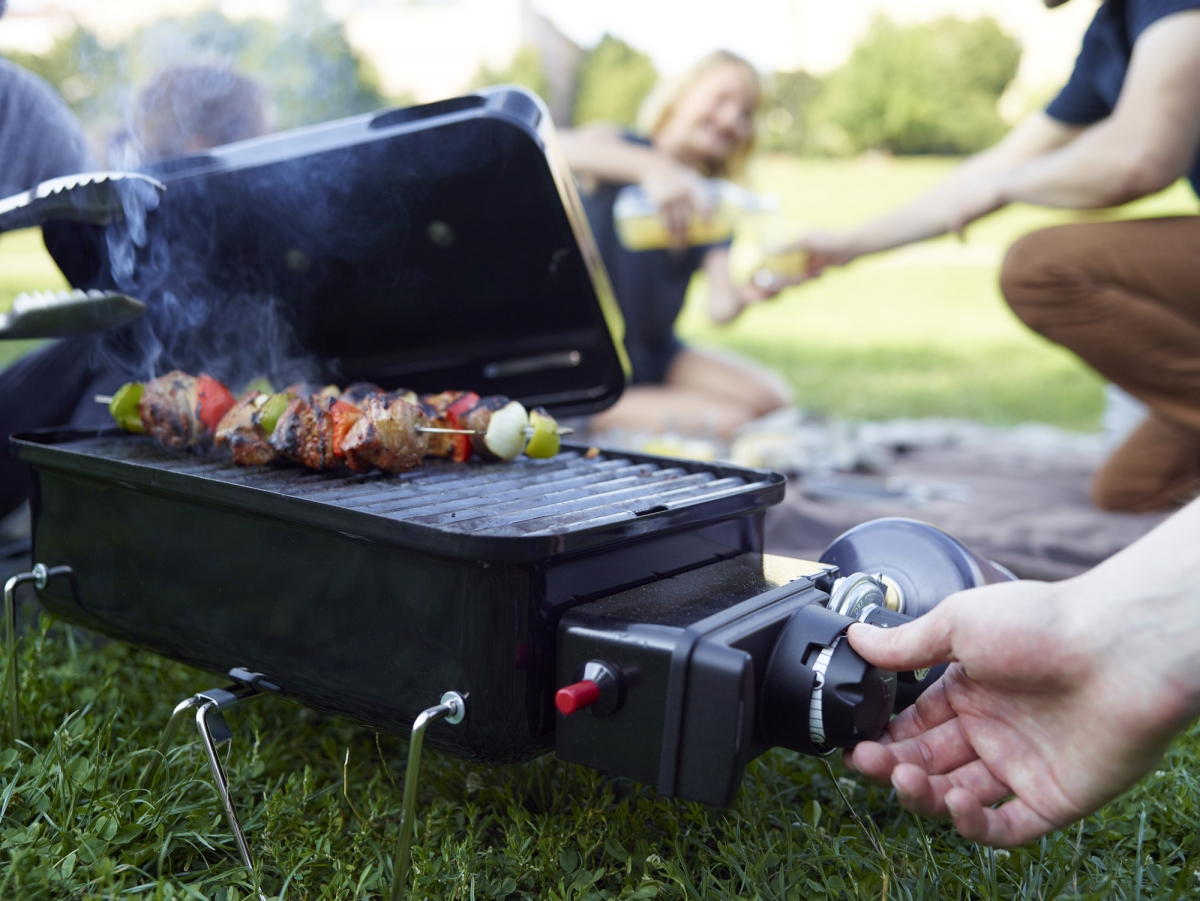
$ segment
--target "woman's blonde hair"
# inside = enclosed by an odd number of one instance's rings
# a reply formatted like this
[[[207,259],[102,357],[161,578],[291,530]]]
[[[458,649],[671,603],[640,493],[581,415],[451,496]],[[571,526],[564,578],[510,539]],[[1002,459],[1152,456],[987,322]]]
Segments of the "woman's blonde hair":
[[[739,69],[755,93],[755,111],[762,104],[763,88],[757,70],[748,60],[730,51],[718,50],[708,54],[680,75],[669,79],[660,79],[641,106],[637,122],[639,131],[651,138],[655,137],[673,116],[680,101],[695,85],[714,69],[731,65]],[[755,145],[755,132],[753,128],[748,138],[723,161],[707,166],[703,174],[710,177],[735,177],[743,172]]]

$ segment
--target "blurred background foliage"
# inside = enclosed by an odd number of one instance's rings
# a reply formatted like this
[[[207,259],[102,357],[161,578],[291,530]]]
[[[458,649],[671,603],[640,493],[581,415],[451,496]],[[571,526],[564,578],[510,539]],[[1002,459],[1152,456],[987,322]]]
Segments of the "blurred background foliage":
[[[902,26],[880,16],[842,67],[822,77],[803,71],[764,73],[765,92],[760,143],[764,150],[801,156],[848,157],[872,150],[900,154],[961,154],[983,149],[1002,136],[1008,125],[998,111],[999,101],[1016,74],[1022,50],[990,17],[966,21],[949,17],[921,25]],[[252,18],[234,22],[215,11],[153,22],[116,46],[106,46],[80,27],[42,55],[11,54],[12,60],[44,77],[59,90],[93,135],[122,125],[134,88],[144,84],[162,67],[183,60],[222,63],[260,81],[274,98],[278,128],[289,128],[412,101],[410,97],[383,97],[373,70],[351,47],[340,24],[326,15],[319,0],[292,0],[288,14],[278,23]],[[659,76],[648,54],[607,33],[583,58],[578,69],[571,124],[602,121],[633,128],[639,107]],[[472,86],[516,83],[546,96],[550,86],[538,50],[526,46],[504,68],[481,67]]]
[[[1003,32],[993,19],[982,18],[967,22],[949,17],[925,24],[901,27],[879,16],[844,66],[831,74],[811,102],[814,149],[835,152],[889,151],[898,154],[966,154],[986,148],[1003,136],[1008,126],[998,111],[999,101],[1016,74],[1022,50],[1014,39]]]
[[[500,69],[493,69],[486,65],[482,66],[473,80],[471,87],[477,88],[503,84],[519,85],[533,91],[546,99],[550,90],[550,83],[542,64],[540,53],[535,47],[526,46],[517,53],[507,67]]]
[[[640,105],[658,80],[658,74],[649,56],[616,37],[605,34],[598,44],[587,53],[579,69],[572,121],[576,125],[596,121],[607,122],[631,128],[635,125]]]
[[[254,18],[234,22],[214,10],[176,19],[160,19],[140,29],[123,42],[106,48],[89,31],[78,27],[43,55],[8,53],[12,61],[42,76],[59,90],[91,134],[117,129],[124,121],[133,92],[163,67],[181,62],[209,62],[227,66],[262,83],[273,100],[277,127],[284,129],[374,110],[405,98],[383,98],[373,70],[351,47],[340,24],[326,14],[319,0],[292,0],[287,15],[277,22]]]

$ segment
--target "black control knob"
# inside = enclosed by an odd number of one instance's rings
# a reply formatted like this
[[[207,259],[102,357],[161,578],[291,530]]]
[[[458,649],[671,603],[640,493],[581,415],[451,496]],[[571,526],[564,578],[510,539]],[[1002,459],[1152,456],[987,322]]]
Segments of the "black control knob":
[[[948,664],[943,663],[933,667],[899,672],[894,712],[898,712],[915,703],[918,697],[944,673]],[[897,613],[882,607],[873,606],[864,610],[857,619],[861,622],[881,628],[892,628],[912,620],[912,617]]]
[[[794,613],[780,634],[767,665],[760,702],[760,722],[763,735],[773,745],[823,757],[838,747],[849,747],[861,741],[877,739],[886,728],[894,706],[897,684],[895,674],[866,663],[845,640],[845,630],[855,621],[813,603]]]
[[[897,674],[872,665],[855,652],[843,634],[831,647],[814,649],[810,653],[811,665],[818,676],[810,708],[809,727],[814,745],[830,749],[852,747],[861,741],[877,739],[884,733],[893,711],[897,690]]]

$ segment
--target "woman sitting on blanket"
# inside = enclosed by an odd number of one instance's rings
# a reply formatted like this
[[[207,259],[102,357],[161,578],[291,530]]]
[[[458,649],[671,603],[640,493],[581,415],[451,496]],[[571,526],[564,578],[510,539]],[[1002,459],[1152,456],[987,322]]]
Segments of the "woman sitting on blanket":
[[[561,135],[566,159],[583,189],[585,208],[626,323],[626,345],[633,368],[632,385],[614,407],[595,418],[593,427],[727,435],[749,421],[790,403],[789,389],[777,375],[740,358],[686,347],[673,331],[693,274],[703,268],[708,280],[708,313],[716,322],[731,322],[749,305],[772,295],[752,284],[734,285],[729,268],[729,242],[688,247],[686,240],[688,222],[705,207],[704,178],[739,176],[755,143],[755,115],[763,95],[757,73],[747,60],[720,50],[704,58],[679,79],[660,84],[645,102],[640,119],[644,138],[607,125],[587,126]],[[637,183],[656,206],[674,242],[671,248],[635,251],[621,245],[612,214],[619,189]]]

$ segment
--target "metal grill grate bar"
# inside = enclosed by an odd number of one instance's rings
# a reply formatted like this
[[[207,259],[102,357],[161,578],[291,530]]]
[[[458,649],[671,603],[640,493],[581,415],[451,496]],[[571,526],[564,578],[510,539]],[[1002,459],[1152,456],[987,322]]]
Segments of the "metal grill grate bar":
[[[238,467],[218,454],[199,455],[166,451],[148,439],[131,436],[101,436],[72,441],[69,447],[74,451],[201,479],[231,484],[462,534],[514,535],[557,534],[636,518],[647,514],[708,501],[767,484],[717,471],[711,466],[671,460],[634,460],[618,454],[583,455],[571,449],[549,460],[519,459],[509,463],[458,463],[430,458],[418,469],[398,476],[315,473],[294,466]]]
[[[698,498],[709,498],[742,490],[747,486],[746,480],[737,477],[719,480],[714,479],[698,485],[694,484],[670,491],[666,491],[650,497],[640,496],[638,503],[631,508],[612,510],[613,504],[597,504],[578,510],[555,514],[546,514],[544,510],[531,510],[528,518],[509,524],[507,528],[524,534],[557,532],[594,526],[632,518],[662,509],[667,509],[693,502]],[[480,531],[473,529],[466,529],[463,531]]]
[[[435,499],[428,496],[408,499],[408,504],[373,506],[367,509],[386,515],[405,514],[405,518],[412,519],[480,508],[478,491],[471,486],[461,486],[452,491],[439,492]],[[551,494],[584,486],[609,486],[615,483],[629,484],[631,476],[625,475],[631,471],[648,476],[647,467],[628,466],[605,472],[574,473],[574,478],[563,478],[541,482],[538,502],[543,504]],[[487,509],[492,511],[501,503],[518,500],[522,509],[528,509],[530,502],[530,487],[527,482],[510,482],[506,485],[498,487],[490,494]]]

